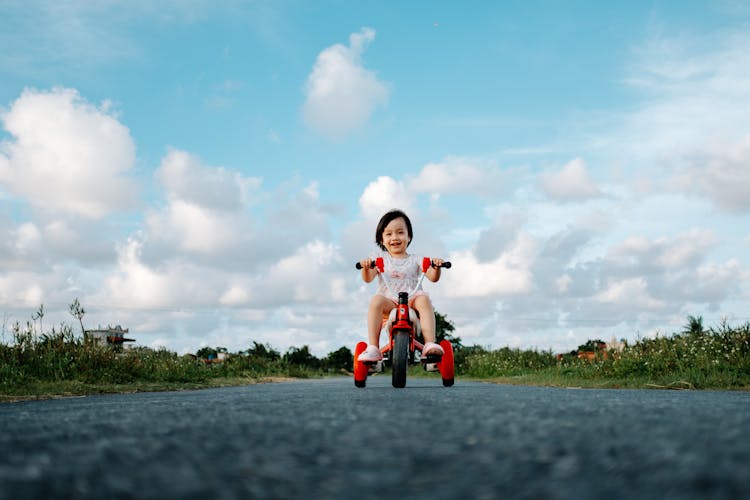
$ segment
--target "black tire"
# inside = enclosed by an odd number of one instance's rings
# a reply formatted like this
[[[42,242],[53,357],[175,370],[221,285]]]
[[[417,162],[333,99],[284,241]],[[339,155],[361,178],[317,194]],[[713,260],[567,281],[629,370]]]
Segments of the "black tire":
[[[398,331],[394,333],[394,342],[392,351],[392,385],[396,388],[404,388],[406,384],[406,380],[409,354],[409,336],[407,331]]]
[[[359,381],[355,379],[355,386],[359,388],[363,388],[366,386],[366,382],[365,380]]]

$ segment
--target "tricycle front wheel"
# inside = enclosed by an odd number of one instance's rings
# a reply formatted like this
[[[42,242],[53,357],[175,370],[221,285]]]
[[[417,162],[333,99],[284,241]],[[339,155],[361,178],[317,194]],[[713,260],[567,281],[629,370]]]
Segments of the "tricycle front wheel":
[[[393,336],[393,347],[391,351],[392,359],[392,385],[396,388],[404,388],[406,384],[406,380],[409,355],[409,333],[406,331],[396,331]]]

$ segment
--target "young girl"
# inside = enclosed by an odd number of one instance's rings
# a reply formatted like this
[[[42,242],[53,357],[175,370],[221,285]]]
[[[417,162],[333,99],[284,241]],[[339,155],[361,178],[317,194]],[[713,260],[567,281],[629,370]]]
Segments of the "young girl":
[[[406,253],[413,236],[412,225],[407,215],[400,210],[392,210],[383,216],[377,226],[375,240],[379,247],[384,251],[384,273],[395,294],[402,291],[410,292],[416,284],[420,275],[422,259]],[[363,281],[370,283],[377,276],[379,280],[379,286],[369,305],[367,320],[368,326],[368,347],[357,359],[364,362],[375,362],[382,359],[379,343],[383,317],[388,316],[398,303],[398,297],[391,294],[377,270],[370,267],[374,259],[361,260]],[[435,316],[433,307],[429,297],[420,287],[409,299],[409,306],[418,312],[425,343],[422,355],[433,354],[442,356],[443,350],[435,341]],[[426,273],[426,277],[434,283],[440,279],[441,271],[440,267],[431,267]],[[432,259],[436,265],[443,264],[443,259]]]

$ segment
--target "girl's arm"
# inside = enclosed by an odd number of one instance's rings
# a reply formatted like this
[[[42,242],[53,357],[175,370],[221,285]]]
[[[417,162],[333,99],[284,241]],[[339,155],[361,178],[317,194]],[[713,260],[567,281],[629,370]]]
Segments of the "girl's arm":
[[[426,276],[431,282],[436,282],[440,279],[441,275],[441,267],[438,266],[443,265],[444,259],[432,259],[433,263],[438,267],[431,267],[426,271]]]
[[[368,283],[372,282],[377,275],[377,268],[370,268],[374,260],[369,258],[360,261],[361,269],[361,275],[364,282]]]

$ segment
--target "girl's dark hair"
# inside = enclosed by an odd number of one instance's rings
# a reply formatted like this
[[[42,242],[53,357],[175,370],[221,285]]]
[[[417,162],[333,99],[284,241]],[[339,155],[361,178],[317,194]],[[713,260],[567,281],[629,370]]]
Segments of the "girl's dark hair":
[[[375,241],[382,250],[386,251],[382,238],[384,230],[389,223],[398,218],[403,218],[405,222],[409,239],[408,246],[413,238],[413,232],[411,222],[408,216],[402,211],[397,209],[393,209],[382,216],[376,228]]]

